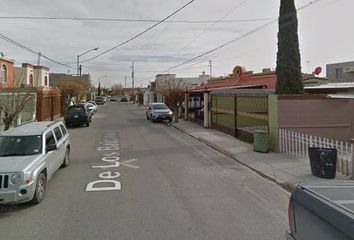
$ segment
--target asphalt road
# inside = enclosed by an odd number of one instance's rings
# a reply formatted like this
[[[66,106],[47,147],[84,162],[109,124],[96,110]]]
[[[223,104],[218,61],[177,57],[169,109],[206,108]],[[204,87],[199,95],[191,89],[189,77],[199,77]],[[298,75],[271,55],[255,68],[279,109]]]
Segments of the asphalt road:
[[[271,240],[284,239],[284,234],[287,224],[287,206],[289,194],[281,188],[254,173],[238,163],[168,125],[160,123],[152,123],[145,119],[144,109],[128,103],[111,102],[99,108],[93,118],[91,126],[69,129],[72,143],[71,163],[68,168],[59,170],[48,184],[46,199],[41,204],[34,206],[28,204],[0,207],[0,240],[42,239],[59,240],[74,239],[97,240],[130,239],[159,240],[180,239],[233,240]]]

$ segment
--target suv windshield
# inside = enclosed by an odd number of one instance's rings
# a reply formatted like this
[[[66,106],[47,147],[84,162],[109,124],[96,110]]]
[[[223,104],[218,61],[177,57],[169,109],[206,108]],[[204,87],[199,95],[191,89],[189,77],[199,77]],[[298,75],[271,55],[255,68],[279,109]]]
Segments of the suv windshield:
[[[36,135],[32,136],[0,136],[0,157],[9,156],[16,156],[33,155],[40,154],[42,151],[42,140],[41,135]]]
[[[156,110],[163,109],[168,109],[168,107],[164,104],[154,104],[153,106],[152,104],[152,109]]]

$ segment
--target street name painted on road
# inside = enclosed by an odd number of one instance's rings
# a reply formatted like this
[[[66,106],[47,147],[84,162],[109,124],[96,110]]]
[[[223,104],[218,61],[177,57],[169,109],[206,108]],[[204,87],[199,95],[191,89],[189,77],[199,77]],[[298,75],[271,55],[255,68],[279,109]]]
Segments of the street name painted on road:
[[[137,161],[137,159],[131,159],[123,161],[120,161],[120,152],[119,135],[116,133],[105,133],[103,137],[103,142],[101,142],[97,149],[100,153],[101,158],[100,160],[108,164],[103,165],[98,165],[92,166],[92,168],[106,170],[98,174],[99,180],[92,181],[87,184],[85,190],[86,192],[109,191],[114,191],[121,190],[121,182],[118,180],[121,175],[117,170],[120,166],[125,166],[131,168],[138,168],[140,167],[129,163]]]

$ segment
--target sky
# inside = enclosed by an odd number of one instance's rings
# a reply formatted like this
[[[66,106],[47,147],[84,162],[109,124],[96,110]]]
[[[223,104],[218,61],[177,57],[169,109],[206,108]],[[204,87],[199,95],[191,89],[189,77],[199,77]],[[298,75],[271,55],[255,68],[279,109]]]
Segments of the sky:
[[[82,73],[91,75],[92,83],[96,85],[99,80],[106,88],[118,83],[131,88],[132,62],[134,62],[135,87],[146,86],[154,80],[157,74],[168,73],[175,74],[179,77],[196,77],[204,71],[209,75],[211,62],[212,77],[230,74],[235,66],[240,65],[251,71],[260,72],[264,68],[276,68],[276,61],[278,22],[273,20],[278,18],[280,0],[126,0],[0,0],[0,51],[8,58],[15,60],[15,65],[19,66],[23,63],[37,64],[37,51],[59,63],[55,63],[41,57],[41,65],[49,67],[51,73],[67,73],[76,74],[77,55],[81,55]],[[303,72],[310,73],[317,67],[322,67],[323,71],[320,76],[325,76],[326,64],[338,62],[353,61],[354,45],[353,16],[354,0],[295,0],[296,8],[307,6],[298,12],[300,52]],[[188,5],[164,22],[152,28],[150,27],[172,14],[184,5]],[[27,50],[4,40],[5,36],[25,46]],[[148,29],[152,29],[124,44],[128,40]],[[98,50],[82,54],[98,46]],[[110,51],[106,50],[122,44]],[[39,16],[42,19],[32,19]]]

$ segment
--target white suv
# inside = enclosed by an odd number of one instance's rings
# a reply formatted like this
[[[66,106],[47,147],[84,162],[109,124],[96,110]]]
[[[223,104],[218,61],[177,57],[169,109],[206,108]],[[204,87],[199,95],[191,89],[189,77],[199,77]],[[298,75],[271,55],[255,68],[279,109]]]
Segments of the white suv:
[[[54,122],[30,122],[8,130],[0,134],[0,204],[14,203],[18,203],[30,201],[33,203],[39,203],[44,199],[46,190],[47,183],[55,171],[61,167],[66,167],[69,165],[70,153],[70,141],[67,129],[62,121],[56,121]]]

